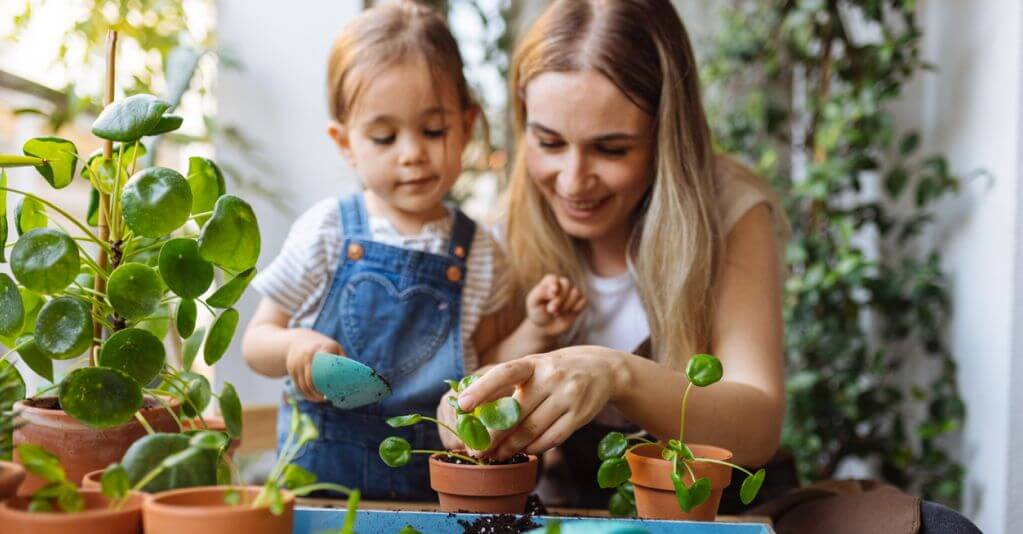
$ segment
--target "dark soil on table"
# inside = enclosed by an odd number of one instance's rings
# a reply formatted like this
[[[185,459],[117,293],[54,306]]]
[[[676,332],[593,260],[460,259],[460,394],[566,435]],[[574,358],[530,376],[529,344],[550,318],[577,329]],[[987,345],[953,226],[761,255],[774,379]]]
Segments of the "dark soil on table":
[[[533,522],[530,516],[526,515],[522,516],[517,516],[509,514],[501,514],[482,517],[472,522],[464,520],[458,520],[458,522],[463,528],[463,534],[517,534],[531,530],[542,526]]]
[[[508,465],[524,463],[529,461],[529,457],[525,453],[520,453],[504,461],[491,461],[484,458],[480,460],[484,461],[485,465]],[[457,457],[441,455],[438,459],[443,462],[461,465],[473,465],[467,461]],[[461,451],[452,451],[461,454],[465,453]]]

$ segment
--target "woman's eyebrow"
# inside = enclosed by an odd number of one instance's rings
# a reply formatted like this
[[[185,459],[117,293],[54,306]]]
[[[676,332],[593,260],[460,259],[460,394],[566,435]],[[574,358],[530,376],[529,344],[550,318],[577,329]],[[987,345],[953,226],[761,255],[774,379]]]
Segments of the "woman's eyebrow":
[[[589,143],[596,143],[618,141],[633,141],[641,139],[641,135],[624,132],[609,132],[611,133],[600,134],[588,140]],[[527,123],[527,127],[538,131],[543,134],[553,136],[561,136],[558,132],[535,121],[531,121]]]

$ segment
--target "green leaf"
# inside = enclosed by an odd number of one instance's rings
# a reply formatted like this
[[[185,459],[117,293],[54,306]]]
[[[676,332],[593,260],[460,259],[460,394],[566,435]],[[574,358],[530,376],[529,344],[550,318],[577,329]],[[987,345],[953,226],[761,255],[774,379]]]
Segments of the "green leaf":
[[[315,440],[319,437],[319,432],[315,423],[309,415],[303,413],[298,417],[299,423],[296,435],[296,443],[298,447]]]
[[[21,332],[25,321],[25,309],[21,294],[15,282],[6,273],[0,273],[0,335],[8,337],[13,337]]]
[[[26,391],[24,382],[17,368],[6,360],[0,360],[0,411],[8,411],[15,402],[25,399]]]
[[[444,379],[443,382],[448,385],[451,391],[458,392],[459,385],[459,381],[448,379]],[[451,398],[453,397],[448,397]]]
[[[37,228],[46,228],[48,223],[48,218],[45,211],[45,206],[39,201],[31,197],[22,197],[17,205],[15,215],[16,231],[19,236]]]
[[[189,161],[188,180],[193,196],[191,211],[193,215],[213,211],[219,197],[226,193],[226,189],[224,177],[217,165],[211,160],[200,157],[190,157]],[[201,226],[209,219],[211,215],[205,215],[195,220]]]
[[[130,490],[130,483],[127,471],[121,464],[110,464],[104,471],[101,478],[101,490],[104,496],[112,500],[118,500],[124,498]]]
[[[21,359],[34,373],[50,382],[54,382],[53,367],[53,361],[39,350],[35,343],[33,336],[29,334],[17,338],[15,345],[22,347],[18,349],[18,353]]]
[[[470,374],[463,377],[458,383],[458,387],[455,392],[461,392],[468,388],[470,385],[478,379],[478,376]]]
[[[899,147],[899,153],[904,157],[909,155],[918,148],[920,141],[920,137],[919,132],[913,131],[905,135],[900,142]]]
[[[122,462],[132,485],[136,484],[149,473],[163,463],[165,459],[176,453],[189,449],[190,436],[181,434],[158,433],[144,436],[131,445],[124,455]],[[151,493],[180,488],[213,485],[217,483],[216,473],[217,454],[211,451],[200,451],[194,456],[188,457],[163,472],[141,489]]]
[[[34,333],[35,344],[42,353],[51,358],[61,360],[77,357],[90,347],[93,337],[93,322],[89,305],[73,297],[58,297],[46,303],[41,309],[37,318]]]
[[[206,407],[210,401],[212,394],[211,387],[207,379],[203,376],[199,374],[190,372],[182,372],[178,374],[178,380],[171,382],[179,387],[162,388],[181,393],[183,388],[184,398],[180,410],[184,417],[197,417]]]
[[[636,515],[635,500],[632,489],[631,483],[625,483],[617,487],[616,491],[609,500],[608,507],[610,514],[614,517],[631,517]]]
[[[491,441],[489,431],[478,418],[470,414],[458,414],[456,421],[456,430],[459,438],[469,447],[475,450],[483,451],[489,448]]]
[[[163,285],[157,272],[153,269],[141,263],[130,262],[119,265],[110,276],[107,285],[107,293],[108,299],[117,313],[131,321],[140,320],[152,314],[158,307],[164,292]]]
[[[6,262],[6,248],[9,230],[7,216],[7,175],[5,169],[0,169],[0,262]]]
[[[218,308],[229,308],[235,304],[242,295],[249,284],[256,274],[256,268],[250,268],[239,274],[224,285],[216,290],[206,301],[208,305]]]
[[[73,143],[65,139],[57,137],[39,137],[28,140],[22,148],[25,155],[45,160],[45,164],[34,167],[51,186],[57,189],[64,188],[72,182],[78,158],[77,149]]]
[[[153,136],[165,134],[179,129],[183,122],[183,117],[172,114],[164,114],[154,128],[146,133],[147,136]]]
[[[671,477],[680,509],[687,513],[707,500],[710,494],[711,489],[710,480],[704,477],[697,480],[689,487],[685,486],[680,475],[673,471]]]
[[[420,531],[410,525],[406,524],[399,532],[399,534],[422,534]]]
[[[106,106],[94,122],[92,128],[92,133],[98,137],[109,140],[125,142],[134,141],[153,131],[160,122],[164,114],[172,105],[147,94],[139,94],[118,100]]]
[[[226,352],[234,335],[239,319],[239,313],[236,309],[230,308],[221,313],[212,323],[204,347],[204,361],[209,365],[214,365]]]
[[[614,488],[626,482],[631,476],[631,470],[626,460],[620,457],[605,459],[598,469],[597,477],[598,485],[602,488]]]
[[[214,270],[212,264],[201,258],[199,254],[197,241],[187,238],[177,238],[167,241],[161,248],[159,258],[159,269],[162,279],[173,292],[185,299],[194,299],[200,297],[208,289],[214,278]]]
[[[295,464],[288,464],[285,468],[282,474],[281,483],[286,489],[293,489],[312,484],[317,481],[316,475],[309,471]]]
[[[764,481],[766,474],[765,469],[761,468],[752,475],[746,477],[741,486],[740,493],[740,497],[743,504],[748,505],[755,499]]]
[[[137,235],[157,238],[170,233],[184,225],[190,214],[192,199],[191,191],[185,178],[174,170],[160,167],[150,167],[135,174],[125,186],[121,196],[124,220]]]
[[[121,371],[132,377],[139,385],[147,385],[156,377],[163,368],[166,358],[164,346],[161,340],[148,331],[137,328],[128,328],[115,333],[102,344],[99,356],[99,365]]]
[[[49,482],[66,482],[66,474],[61,465],[58,457],[38,445],[29,443],[24,443],[17,446],[16,450],[19,461],[27,471]]]
[[[66,513],[77,513],[83,511],[85,507],[85,501],[75,486],[69,483],[61,484],[61,490],[57,498],[58,505],[61,510]]]
[[[234,387],[231,383],[225,382],[220,395],[219,400],[220,411],[224,421],[228,434],[233,438],[240,438],[242,434],[242,426],[243,422],[242,413],[242,405],[239,397]]]
[[[238,505],[241,501],[241,495],[240,491],[234,488],[228,488],[224,493],[224,503],[230,506],[234,506]]]
[[[171,304],[167,301],[159,305],[152,315],[135,323],[135,327],[143,329],[148,331],[160,339],[165,339],[169,331],[172,312],[170,308]]]
[[[389,426],[396,428],[410,426],[420,422],[422,420],[422,416],[418,414],[411,414],[409,415],[397,416],[389,418],[386,421]]]
[[[714,383],[720,380],[723,374],[722,366],[719,360],[714,356],[707,354],[699,354],[692,357],[687,365],[686,374],[690,381],[695,385],[699,387],[705,387]]]
[[[140,385],[126,373],[113,369],[101,367],[88,367],[77,369],[68,374],[59,385],[59,401],[62,409],[77,420],[92,428],[108,428],[120,425],[132,420],[135,413],[142,408],[143,399]]]
[[[622,457],[624,455],[628,445],[627,439],[622,432],[610,432],[602,438],[597,447],[599,459],[603,461],[609,459]]]
[[[22,236],[13,247],[11,258],[11,269],[16,279],[27,288],[39,293],[54,294],[66,288],[77,277],[80,267],[79,251],[73,239],[63,231],[47,228],[33,230]]]
[[[179,303],[176,312],[176,328],[179,335],[184,338],[188,338],[192,336],[195,328],[197,317],[197,306],[195,301],[190,299],[182,299]]]
[[[267,483],[264,487],[264,489],[268,494],[270,502],[269,508],[272,514],[276,516],[283,514],[284,507],[283,498],[280,490],[275,483]]]
[[[474,410],[474,414],[486,428],[496,430],[507,430],[515,426],[519,419],[521,412],[519,403],[513,397],[504,397],[479,406]]]
[[[203,430],[199,430],[190,435],[189,443],[189,447],[205,450],[213,451],[219,453],[225,450],[230,442],[230,438],[226,433],[218,431]]]
[[[206,330],[204,326],[196,330],[184,343],[182,360],[183,358],[183,370],[187,371],[191,370],[192,366],[205,337]]]
[[[405,440],[401,438],[392,436],[387,438],[380,443],[378,451],[380,457],[385,464],[393,468],[401,467],[407,464],[411,459],[411,445]]]
[[[256,217],[250,205],[239,198],[229,195],[224,195],[217,200],[212,218],[204,225],[199,238],[199,250],[202,257],[226,270],[233,272],[240,272],[253,267],[258,259],[260,250],[260,236]]]
[[[216,470],[217,485],[224,486],[228,486],[232,485],[234,481],[232,479],[233,476],[230,464],[227,461],[223,456],[220,461],[217,463]]]
[[[99,223],[100,197],[99,191],[90,186],[90,192],[88,208],[87,209],[86,224],[93,227],[98,227]]]

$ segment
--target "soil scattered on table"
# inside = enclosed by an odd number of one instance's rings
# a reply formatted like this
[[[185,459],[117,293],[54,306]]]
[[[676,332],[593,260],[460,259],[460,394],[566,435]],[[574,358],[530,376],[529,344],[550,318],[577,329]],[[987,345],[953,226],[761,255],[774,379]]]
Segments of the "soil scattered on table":
[[[529,515],[518,516],[507,514],[485,516],[471,522],[464,520],[458,520],[458,522],[463,528],[463,534],[517,534],[541,527],[533,521]]]

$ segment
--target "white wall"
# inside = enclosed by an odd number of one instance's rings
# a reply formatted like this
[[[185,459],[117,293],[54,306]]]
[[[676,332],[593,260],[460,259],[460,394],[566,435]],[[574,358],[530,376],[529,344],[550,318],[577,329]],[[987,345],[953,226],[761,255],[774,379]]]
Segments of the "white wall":
[[[258,266],[263,268],[274,258],[296,215],[322,197],[354,190],[356,183],[325,132],[328,119],[325,75],[329,49],[334,36],[343,23],[361,10],[362,2],[357,0],[306,0],[299,4],[272,0],[219,0],[217,4],[217,29],[219,45],[242,63],[242,70],[220,68],[218,92],[218,119],[222,124],[239,127],[257,146],[258,159],[248,159],[229,143],[217,143],[216,160],[245,170],[247,177],[260,179],[289,199],[294,212],[285,214],[275,210],[269,202],[252,193],[243,193],[256,210],[262,233],[262,251]],[[281,383],[258,376],[245,365],[240,352],[241,333],[259,299],[256,291],[249,291],[238,306],[242,314],[239,331],[228,355],[217,366],[216,391],[225,379],[235,384],[244,404],[275,403],[280,399]]]

